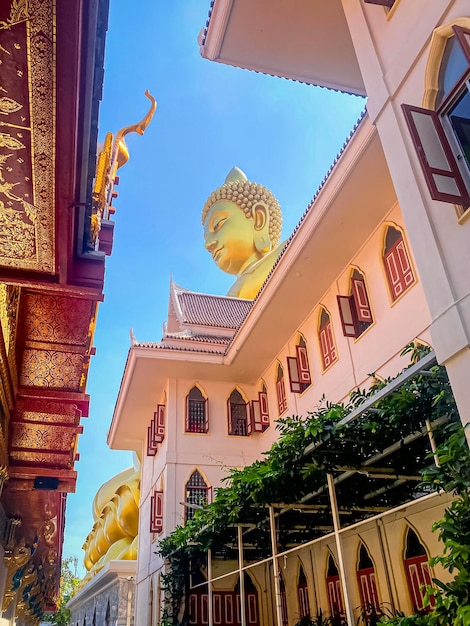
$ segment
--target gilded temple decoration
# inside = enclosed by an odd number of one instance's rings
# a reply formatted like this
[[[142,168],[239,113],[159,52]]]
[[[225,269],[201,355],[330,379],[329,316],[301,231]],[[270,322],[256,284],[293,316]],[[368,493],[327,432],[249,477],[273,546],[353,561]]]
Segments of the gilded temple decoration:
[[[20,269],[53,272],[55,268],[55,202],[54,179],[55,143],[55,74],[49,70],[54,65],[56,41],[55,37],[54,0],[6,0],[0,4],[0,61],[2,68],[0,86],[0,265]]]
[[[91,247],[95,249],[99,249],[99,236],[103,220],[108,220],[114,210],[111,205],[115,194],[114,189],[116,182],[116,171],[129,160],[129,152],[125,140],[126,135],[134,132],[138,134],[143,135],[155,112],[157,105],[155,98],[146,90],[145,95],[151,102],[148,112],[140,122],[123,128],[118,131],[115,137],[110,133],[107,134],[102,148],[98,156],[96,170],[93,193],[93,210],[90,229]]]

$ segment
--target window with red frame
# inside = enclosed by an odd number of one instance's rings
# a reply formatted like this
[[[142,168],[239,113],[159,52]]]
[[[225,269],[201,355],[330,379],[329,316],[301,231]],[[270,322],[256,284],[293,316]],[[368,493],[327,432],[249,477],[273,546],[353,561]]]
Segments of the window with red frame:
[[[305,617],[310,615],[310,608],[307,581],[303,567],[301,566],[299,571],[298,584],[298,590],[299,612],[301,618]]]
[[[255,432],[263,432],[270,426],[267,392],[266,387],[263,382],[262,391],[258,392],[258,400],[251,401],[251,414],[248,423],[248,433],[249,435]]]
[[[328,312],[322,307],[320,312],[319,329],[319,340],[321,351],[323,370],[325,370],[337,360],[337,352],[334,340],[331,321]]]
[[[155,456],[158,450],[158,445],[163,442],[165,435],[165,415],[166,409],[165,405],[157,405],[157,411],[155,412],[148,428],[147,449],[147,456]]]
[[[373,613],[373,608],[378,609],[379,605],[374,566],[373,562],[364,544],[361,544],[356,574],[360,593],[362,607],[366,615]]]
[[[406,290],[414,284],[415,279],[402,233],[397,229],[389,225],[386,232],[383,259],[389,285],[391,296],[393,301],[400,297]]]
[[[338,616],[344,613],[344,609],[342,595],[341,583],[337,567],[331,554],[329,555],[326,582],[331,616]]]
[[[408,588],[410,597],[414,611],[421,611],[430,612],[436,602],[431,596],[431,605],[424,606],[425,587],[432,584],[432,575],[428,561],[430,561],[425,548],[414,531],[409,527],[407,534],[404,564]]]
[[[296,357],[287,357],[287,362],[290,384],[290,388],[293,393],[301,393],[309,387],[311,383],[311,377],[308,358],[306,343],[303,337],[299,337],[298,343],[296,347]]]
[[[364,277],[357,269],[354,269],[351,276],[350,283],[350,296],[344,296],[338,295],[337,298],[344,336],[359,338],[373,322],[373,319]]]
[[[196,510],[201,507],[207,504],[209,500],[209,495],[210,489],[199,471],[195,470],[192,474],[185,486],[185,505],[190,505],[185,507],[185,521],[193,519]]]
[[[278,411],[280,416],[287,408],[287,403],[285,387],[284,378],[284,374],[282,366],[278,364],[276,380],[276,388],[278,404]]]
[[[248,421],[249,405],[243,398],[239,391],[235,389],[232,392],[227,402],[228,408],[228,435],[246,436],[249,434],[248,429]]]
[[[461,205],[466,209],[470,204],[470,29],[453,25],[453,35],[448,39],[445,47],[438,80],[439,91],[434,110],[407,104],[401,105],[431,198],[444,202]]]
[[[156,490],[151,497],[150,512],[150,532],[160,534],[163,530],[163,491]]]
[[[208,401],[197,386],[194,386],[187,395],[186,400],[186,417],[185,430],[189,433],[207,433],[209,429],[209,420]]]

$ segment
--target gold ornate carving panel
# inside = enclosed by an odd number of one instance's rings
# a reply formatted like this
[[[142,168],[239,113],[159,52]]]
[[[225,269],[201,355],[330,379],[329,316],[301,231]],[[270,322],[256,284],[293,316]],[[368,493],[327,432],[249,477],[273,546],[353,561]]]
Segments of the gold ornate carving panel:
[[[22,329],[25,339],[32,341],[60,344],[70,344],[85,347],[91,339],[90,320],[93,316],[95,304],[90,300],[37,293],[25,293],[22,298],[21,308],[23,324]]]
[[[40,387],[61,389],[69,391],[81,391],[82,377],[87,359],[81,354],[72,353],[49,350],[37,350],[26,348],[23,352],[23,359],[20,376],[20,385],[24,387]]]
[[[54,73],[55,59],[55,0],[1,0],[0,5],[0,248],[0,266],[53,273],[55,269],[55,189],[54,185],[55,145],[55,105],[56,101]]]
[[[71,428],[56,426],[53,430],[46,424],[19,422],[12,423],[12,440],[15,447],[22,448],[27,448],[44,449],[52,451],[69,451],[75,442],[75,437],[76,433]]]

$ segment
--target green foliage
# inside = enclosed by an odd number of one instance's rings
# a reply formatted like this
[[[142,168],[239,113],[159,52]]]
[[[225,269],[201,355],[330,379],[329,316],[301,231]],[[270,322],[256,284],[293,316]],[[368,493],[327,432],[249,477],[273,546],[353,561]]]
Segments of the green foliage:
[[[369,390],[354,390],[347,403],[331,403],[323,400],[304,418],[297,416],[284,417],[278,420],[279,437],[261,459],[242,469],[236,468],[230,470],[222,488],[217,489],[214,501],[195,513],[194,518],[184,526],[180,526],[160,543],[159,553],[168,560],[169,570],[164,579],[170,607],[164,617],[174,625],[187,583],[185,577],[190,561],[198,552],[225,546],[233,541],[233,525],[237,523],[251,524],[250,542],[257,547],[259,556],[268,555],[270,551],[266,504],[296,504],[314,491],[325,489],[326,473],[339,466],[360,469],[363,460],[381,452],[390,445],[425,427],[426,422],[432,422],[445,416],[450,423],[459,419],[444,367],[435,365],[424,374],[418,374],[403,384],[393,393],[377,402],[359,417],[345,424],[343,420],[389,382],[376,380]],[[469,464],[462,449],[456,449],[452,436],[463,438],[453,431],[445,449],[438,453],[442,456],[440,472],[429,469],[425,483],[419,487],[420,491],[437,489],[456,490],[468,485]],[[434,463],[425,453],[415,448],[413,454],[403,453],[399,461],[404,464],[403,473],[416,473],[416,469]],[[430,350],[425,346],[409,346],[403,351],[411,353],[412,363]],[[463,573],[462,562],[469,554],[462,548],[458,556],[455,552],[453,567]],[[348,507],[353,510],[359,496],[352,490],[346,493]],[[401,626],[420,626],[419,616],[408,622],[390,621]],[[463,515],[456,503],[452,513],[460,519]],[[445,544],[446,538],[441,527],[441,535]],[[449,535],[448,542],[456,541]],[[454,523],[447,519],[446,525]],[[446,459],[452,462],[444,465]],[[391,618],[395,620],[411,618]]]
[[[445,512],[444,518],[433,525],[433,531],[437,531],[444,546],[444,553],[430,560],[431,567],[439,563],[455,577],[447,584],[434,577],[433,585],[427,589],[425,603],[430,604],[432,597],[435,604],[433,610],[425,616],[414,616],[391,620],[384,620],[379,623],[395,626],[420,626],[424,624],[431,626],[470,626],[470,452],[464,430],[459,424],[451,424],[445,428],[447,436],[437,449],[436,454],[438,465],[429,466],[423,473],[424,484],[431,490],[453,493],[456,498]]]

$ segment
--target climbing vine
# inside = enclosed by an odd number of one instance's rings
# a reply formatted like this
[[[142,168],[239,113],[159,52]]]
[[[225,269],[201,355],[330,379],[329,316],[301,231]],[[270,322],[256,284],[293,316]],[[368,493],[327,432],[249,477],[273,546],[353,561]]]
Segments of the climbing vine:
[[[257,557],[267,556],[270,552],[266,504],[280,503],[285,504],[302,502],[302,498],[325,487],[325,474],[340,466],[360,468],[364,458],[369,458],[387,447],[391,441],[400,441],[417,432],[425,432],[426,424],[458,421],[457,411],[444,367],[434,365],[423,373],[417,373],[398,387],[396,391],[376,402],[355,419],[348,422],[343,420],[393,379],[382,381],[375,379],[369,390],[355,390],[346,403],[333,403],[323,400],[306,417],[292,416],[279,419],[277,423],[279,437],[261,459],[241,469],[235,468],[230,470],[221,488],[217,489],[214,501],[195,513],[194,518],[161,541],[158,552],[167,560],[168,569],[164,579],[167,602],[166,620],[172,625],[184,622],[184,596],[188,588],[186,576],[196,555],[210,548],[216,554],[218,549],[233,540],[233,525],[239,523],[251,524],[250,543],[258,549]],[[406,474],[432,465],[433,461],[428,455],[429,449],[415,447],[412,452],[396,452],[394,459]],[[441,468],[428,468],[426,482],[419,486],[420,492],[459,486],[457,472],[452,479],[446,475],[442,461]],[[412,364],[419,360],[427,348],[410,346],[403,352],[410,352]],[[359,496],[352,490],[344,490],[341,495],[347,498],[351,511],[357,506]],[[400,490],[412,499],[415,486]],[[384,504],[393,506],[393,501],[387,493],[382,496]],[[446,446],[443,436],[435,433],[439,444]],[[454,455],[455,468],[464,460]],[[441,536],[445,544],[446,538],[441,528]],[[451,514],[460,514],[458,507]],[[461,559],[466,557],[462,550]]]

